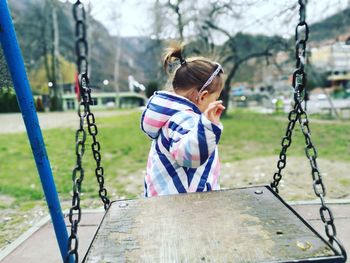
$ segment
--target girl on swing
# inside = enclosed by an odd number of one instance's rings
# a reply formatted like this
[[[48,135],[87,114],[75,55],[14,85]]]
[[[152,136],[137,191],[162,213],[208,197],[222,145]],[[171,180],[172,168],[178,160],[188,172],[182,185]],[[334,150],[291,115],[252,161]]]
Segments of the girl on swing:
[[[217,147],[223,127],[219,120],[224,107],[218,99],[223,88],[222,74],[223,70],[220,64],[211,61],[205,58],[194,57],[186,59],[182,56],[182,47],[178,45],[169,49],[164,59],[164,67],[166,71],[173,60],[178,60],[180,64],[172,76],[172,85],[173,91],[158,91],[150,98],[141,118],[141,129],[152,139],[152,143],[148,159],[147,168],[144,185],[146,197],[161,195],[218,190],[219,186],[218,179],[220,171],[220,165]]]

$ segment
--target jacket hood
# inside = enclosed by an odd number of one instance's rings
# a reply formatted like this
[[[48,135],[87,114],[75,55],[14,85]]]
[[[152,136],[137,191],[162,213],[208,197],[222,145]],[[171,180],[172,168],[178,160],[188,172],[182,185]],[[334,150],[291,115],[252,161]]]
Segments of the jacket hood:
[[[175,94],[170,92],[164,91],[157,91],[149,100],[143,113],[141,119],[141,128],[147,135],[153,139],[156,139],[159,135],[161,129],[168,121],[173,115],[180,111],[192,111],[201,114],[201,113],[197,106],[189,100],[184,97]]]

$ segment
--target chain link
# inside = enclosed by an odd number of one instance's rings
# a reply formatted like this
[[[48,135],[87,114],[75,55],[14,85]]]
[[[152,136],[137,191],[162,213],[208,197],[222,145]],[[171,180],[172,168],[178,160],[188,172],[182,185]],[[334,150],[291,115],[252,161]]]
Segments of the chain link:
[[[334,243],[336,243],[346,262],[347,255],[343,246],[336,236],[337,232],[335,227],[333,214],[325,202],[326,190],[322,177],[317,164],[317,151],[311,140],[311,131],[309,126],[309,122],[307,114],[302,106],[305,94],[305,88],[307,77],[304,71],[306,44],[308,39],[309,31],[308,26],[305,20],[306,15],[306,0],[299,0],[299,22],[295,31],[295,37],[296,47],[295,51],[296,59],[296,68],[293,74],[292,84],[294,89],[294,106],[288,116],[289,123],[288,124],[286,133],[282,140],[282,147],[277,165],[278,170],[274,175],[271,187],[277,194],[279,182],[282,178],[282,170],[286,165],[286,152],[292,141],[291,136],[297,120],[298,120],[305,140],[305,153],[310,162],[313,185],[315,195],[320,198],[321,205],[320,210],[320,216],[325,228],[325,232],[329,240],[330,244],[334,247]]]
[[[100,144],[97,139],[98,130],[97,126],[95,122],[95,118],[93,113],[89,111],[88,115],[87,116],[87,122],[89,134],[91,135],[93,141],[91,145],[92,152],[96,163],[95,174],[97,181],[99,185],[99,195],[104,205],[104,209],[107,210],[110,204],[110,200],[107,196],[107,191],[105,187],[104,186],[104,170],[102,166],[101,165],[101,157],[100,148],[101,150]]]
[[[96,137],[98,132],[95,122],[95,118],[93,114],[90,110],[90,105],[94,104],[91,98],[91,90],[89,86],[88,67],[88,44],[86,38],[86,25],[85,20],[86,16],[84,6],[80,0],[77,0],[73,7],[73,15],[76,23],[75,30],[76,39],[75,48],[77,56],[77,64],[79,75],[79,81],[80,101],[77,112],[79,117],[79,127],[76,132],[75,137],[76,145],[75,149],[76,155],[76,165],[72,173],[73,190],[72,197],[72,205],[69,211],[69,221],[71,225],[71,232],[68,241],[68,251],[64,262],[69,262],[71,256],[74,256],[74,262],[79,262],[78,247],[78,225],[81,219],[80,195],[81,191],[81,185],[84,178],[84,170],[82,166],[82,160],[85,150],[85,144],[87,135],[84,127],[85,119],[87,120],[88,130],[93,139],[92,148],[93,156],[96,162],[95,174],[99,185],[99,195],[104,204],[105,211],[109,207],[110,201],[107,197],[107,191],[104,187],[104,171],[101,165],[100,143],[98,142]]]
[[[285,168],[287,159],[287,150],[290,146],[292,142],[292,136],[296,121],[299,119],[299,115],[300,115],[297,110],[298,109],[297,104],[295,104],[293,110],[289,113],[288,117],[289,121],[285,135],[282,140],[281,144],[282,148],[279,155],[279,159],[277,163],[277,166],[278,170],[273,176],[273,181],[271,184],[271,188],[277,193],[279,192],[278,187],[279,184],[282,178],[282,170]]]

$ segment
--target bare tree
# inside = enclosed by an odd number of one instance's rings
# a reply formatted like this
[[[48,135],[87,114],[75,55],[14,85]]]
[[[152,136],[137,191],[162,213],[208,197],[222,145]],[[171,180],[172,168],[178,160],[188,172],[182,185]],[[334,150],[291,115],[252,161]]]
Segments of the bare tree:
[[[158,12],[157,20],[158,24],[160,40],[165,39],[174,38],[174,34],[169,34],[169,29],[176,33],[177,38],[181,41],[186,43],[185,54],[189,51],[199,54],[212,57],[223,63],[227,74],[224,85],[224,90],[222,96],[226,108],[228,108],[229,97],[231,89],[231,85],[242,66],[248,62],[253,60],[260,64],[265,62],[276,66],[278,72],[284,72],[280,74],[286,75],[286,68],[290,68],[291,63],[294,61],[294,51],[293,38],[287,39],[278,36],[270,37],[262,35],[251,35],[242,33],[241,30],[263,24],[271,25],[277,19],[286,27],[290,28],[292,19],[297,18],[297,7],[298,3],[295,1],[282,5],[271,13],[265,14],[259,17],[250,19],[246,21],[244,26],[238,27],[239,23],[244,16],[245,12],[258,3],[262,3],[262,0],[248,0],[240,1],[236,0],[214,1],[205,2],[197,0],[156,0],[162,7],[161,17]],[[278,65],[276,58],[279,51],[286,52],[285,56],[290,58],[283,61],[283,65]],[[285,35],[293,35],[294,30]],[[191,27],[191,23],[196,25]]]
[[[164,7],[172,11],[176,18],[176,25],[174,25],[177,30],[180,42],[185,42],[185,30],[191,21],[196,24],[195,29],[196,38],[191,40],[193,44],[189,43],[191,51],[198,54],[203,54],[215,57],[224,64],[227,71],[227,77],[225,81],[222,98],[227,110],[228,107],[229,96],[232,82],[238,70],[243,64],[252,59],[263,57],[267,58],[272,56],[274,51],[278,45],[286,45],[280,38],[275,38],[272,42],[265,45],[257,45],[253,42],[257,40],[254,38],[244,38],[244,34],[242,34],[238,31],[232,32],[225,27],[229,23],[220,23],[223,17],[232,24],[232,21],[238,20],[242,14],[242,10],[255,4],[259,0],[234,1],[236,0],[218,1],[212,1],[207,4],[199,3],[199,1],[173,0],[169,0],[165,3]],[[215,38],[218,33],[228,38],[222,46],[216,44]],[[246,41],[242,47],[240,42],[242,39]],[[192,10],[190,14],[188,10]]]
[[[257,40],[254,38],[247,38],[244,44],[244,52],[242,49],[239,42],[239,38],[243,38],[243,34],[231,34],[226,30],[216,25],[208,19],[205,23],[209,29],[213,30],[218,31],[226,35],[228,39],[222,48],[222,62],[227,70],[227,76],[224,84],[224,88],[221,97],[226,108],[226,111],[228,108],[229,96],[231,88],[231,84],[239,68],[245,63],[252,59],[263,57],[268,61],[268,57],[273,56],[273,52],[278,45],[282,45],[287,48],[287,43],[284,43],[281,38],[276,41],[276,39],[272,39],[271,42],[257,50],[255,49],[256,45],[251,42]],[[253,48],[249,48],[250,45]]]
[[[241,17],[242,11],[244,8],[254,5],[256,1],[237,2],[237,1],[232,0],[223,2],[219,1],[214,2],[205,12],[205,14],[201,16],[206,18],[202,22],[202,28],[206,31],[208,35],[215,32],[225,36],[227,40],[224,43],[220,48],[220,60],[224,65],[227,72],[227,76],[225,80],[224,87],[221,97],[226,108],[226,112],[228,108],[231,84],[240,67],[251,59],[265,58],[267,64],[270,60],[269,57],[273,58],[274,54],[277,50],[288,50],[288,43],[279,37],[268,38],[262,36],[250,37],[247,35],[241,33],[240,31],[232,32],[219,23],[221,15],[225,17],[225,19],[237,20]],[[287,9],[294,8],[295,5]],[[259,38],[261,43],[257,43]],[[282,14],[287,11],[282,11],[281,14]]]
[[[180,12],[180,6],[183,1],[184,0],[178,0],[172,1],[174,0],[168,0],[167,5],[176,15],[177,19],[177,27],[180,41],[183,42],[184,40],[184,29],[185,23],[184,25],[184,20],[182,12]]]
[[[23,21],[19,21],[19,23],[23,28],[22,36],[27,38],[26,41],[31,44],[25,47],[31,69],[36,71],[42,65],[44,65],[51,104],[51,110],[59,110],[61,105],[59,100],[60,96],[58,84],[58,75],[59,39],[59,34],[56,7],[57,9],[56,2],[52,0],[45,0],[44,5],[37,3],[32,3],[32,4],[28,13],[24,14]],[[30,28],[30,32],[27,32],[26,28]],[[43,61],[43,63],[38,63],[39,61]]]
[[[163,67],[161,62],[162,58],[162,54],[163,44],[162,34],[164,30],[165,25],[163,21],[164,16],[163,13],[163,8],[161,3],[160,0],[156,0],[154,4],[151,9],[151,12],[153,12],[153,16],[152,29],[151,39],[153,39],[152,45],[150,48],[150,52],[152,52],[152,54],[156,61],[159,61],[157,65],[158,70],[157,71],[157,80],[160,81],[164,81],[162,72]]]
[[[160,35],[164,38],[176,38],[182,42],[188,40],[190,30],[188,29],[197,21],[198,15],[198,6],[203,5],[203,1],[195,0],[156,0],[155,2],[154,17],[158,19],[156,23],[161,31]]]
[[[47,72],[48,74],[50,70],[50,77],[49,81],[52,85],[50,97],[51,101],[51,110],[62,110],[61,94],[61,90],[58,83],[60,78],[59,61],[59,30],[56,10],[57,6],[55,1],[49,0],[47,4],[49,11],[50,9],[48,23],[50,27],[51,48],[50,52],[51,58],[51,69]]]

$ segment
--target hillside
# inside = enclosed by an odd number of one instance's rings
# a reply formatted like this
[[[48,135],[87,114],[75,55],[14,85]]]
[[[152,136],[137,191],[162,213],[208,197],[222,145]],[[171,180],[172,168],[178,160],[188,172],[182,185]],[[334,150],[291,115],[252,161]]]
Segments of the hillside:
[[[310,25],[310,40],[314,42],[326,41],[331,40],[335,40],[341,35],[350,35],[350,7],[344,10],[317,23]]]
[[[116,87],[113,82],[117,48],[118,42],[121,54],[119,65],[119,84],[121,90],[128,90],[128,76],[132,75],[140,82],[145,84],[154,79],[161,79],[161,64],[162,44],[146,37],[131,37],[118,39],[110,35],[105,27],[99,22],[88,16],[89,28],[89,46],[91,63],[90,67],[92,84],[111,91]],[[28,73],[44,67],[43,54],[46,48],[52,45],[48,24],[51,10],[47,8],[45,3],[50,2],[55,5],[58,19],[59,37],[59,54],[68,62],[75,63],[74,32],[74,23],[72,15],[72,4],[68,2],[63,3],[56,0],[49,1],[43,0],[8,0],[11,10],[19,42],[21,47]],[[314,44],[329,40],[335,40],[339,35],[350,34],[350,8],[317,23],[310,25],[310,39]],[[240,33],[235,38],[237,43],[239,43],[240,53],[245,53],[251,50],[258,50],[261,44],[273,40],[264,36],[255,36]],[[251,78],[254,71],[254,66],[249,65],[241,67],[237,81],[244,81]],[[4,63],[0,53],[0,82],[6,78]],[[101,85],[104,79],[110,80],[110,85],[106,86]],[[253,46],[244,44],[253,42]],[[291,38],[291,46],[295,40]]]
[[[52,44],[51,23],[51,8],[45,4],[45,0],[23,1],[9,0],[9,4],[11,11],[17,35],[28,71],[36,70],[44,65],[43,56],[44,52],[51,48]],[[91,79],[93,84],[100,85],[104,79],[111,79],[113,75],[113,68],[114,64],[110,58],[114,56],[113,40],[104,26],[100,23],[92,19],[88,16],[90,35],[89,49],[91,53]],[[72,15],[72,6],[69,2],[64,3],[57,1],[53,1],[57,14],[59,37],[59,53],[64,59],[70,62],[75,62],[74,38],[74,23]]]
[[[160,57],[161,49],[157,45],[156,41],[146,37],[124,37],[120,39],[121,56],[120,59],[120,76],[122,77],[122,81],[121,85],[124,86],[128,84],[125,81],[129,75],[133,75],[138,82],[146,84],[150,81],[155,79],[159,73],[161,66],[161,62]],[[116,37],[114,42],[118,43],[118,39]]]

